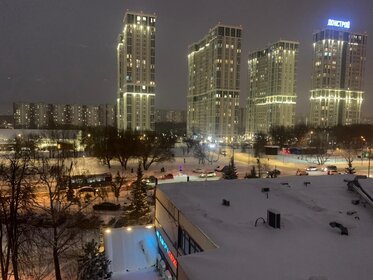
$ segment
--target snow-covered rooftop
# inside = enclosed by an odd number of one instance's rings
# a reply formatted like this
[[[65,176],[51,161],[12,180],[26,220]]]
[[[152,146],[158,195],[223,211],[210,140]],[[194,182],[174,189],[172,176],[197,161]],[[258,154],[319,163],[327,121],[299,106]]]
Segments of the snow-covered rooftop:
[[[194,182],[162,185],[158,188],[163,191],[180,211],[218,245],[217,249],[180,257],[177,259],[191,280],[204,279],[295,279],[299,280],[320,279],[350,279],[369,280],[373,279],[373,209],[368,206],[351,204],[360,197],[353,192],[347,190],[347,185],[344,179],[353,179],[352,175],[333,175],[335,176],[287,177],[271,179],[222,180],[211,182]],[[281,215],[281,229],[275,229],[259,222],[256,228],[254,225],[257,218],[262,217],[266,220],[267,212],[270,208],[278,210]],[[341,235],[339,230],[328,225],[335,220],[348,228],[349,236]],[[362,186],[373,189],[373,179],[363,179]],[[270,187],[269,198],[262,191],[262,187]],[[230,206],[222,206],[222,199],[230,200]],[[307,186],[303,182],[311,182]]]

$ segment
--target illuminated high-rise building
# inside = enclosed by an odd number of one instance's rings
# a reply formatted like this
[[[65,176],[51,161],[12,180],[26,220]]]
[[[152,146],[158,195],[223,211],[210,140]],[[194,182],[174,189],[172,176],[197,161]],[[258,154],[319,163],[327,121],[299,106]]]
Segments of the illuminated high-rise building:
[[[189,48],[188,63],[189,78],[187,100],[187,134],[190,136],[194,134],[206,138],[227,142],[233,141],[237,135],[238,125],[240,74],[241,42],[242,27],[228,26],[219,24],[210,30],[208,34],[198,42],[193,44]]]
[[[296,77],[297,63],[299,43],[297,42],[280,40],[266,48],[249,54],[248,67],[249,76],[248,81],[248,93],[246,119],[246,135],[250,137],[259,132],[267,134],[271,127],[280,126],[290,127],[294,125],[296,98]]]
[[[350,22],[345,22],[329,20],[327,29],[318,32],[313,35],[313,63],[312,86],[310,93],[310,125],[320,127],[329,127],[337,125],[345,125],[356,124],[360,122],[364,89],[364,76],[366,57],[366,52],[367,36],[347,31],[350,26]]]
[[[140,13],[127,12],[124,17],[124,24],[123,31],[119,34],[117,50],[118,82],[117,89],[117,126],[119,130],[124,130],[129,129],[141,131],[154,130],[155,120],[155,111],[154,107],[155,99],[155,48],[156,16]]]

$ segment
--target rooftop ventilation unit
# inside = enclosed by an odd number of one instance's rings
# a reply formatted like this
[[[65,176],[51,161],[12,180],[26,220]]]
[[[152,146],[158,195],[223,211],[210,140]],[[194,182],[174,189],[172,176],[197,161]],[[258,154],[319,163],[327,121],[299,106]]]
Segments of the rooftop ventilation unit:
[[[329,225],[333,228],[339,228],[341,231],[341,235],[347,235],[348,237],[348,229],[344,226],[341,224],[337,222],[330,222]]]
[[[267,221],[268,225],[274,228],[280,228],[281,217],[279,212],[276,210],[272,209],[268,209],[267,212]]]
[[[266,187],[265,187],[261,189],[262,192],[266,194],[266,197],[268,200],[269,196],[270,188]]]
[[[225,199],[222,200],[222,205],[226,206],[230,206],[230,201]]]

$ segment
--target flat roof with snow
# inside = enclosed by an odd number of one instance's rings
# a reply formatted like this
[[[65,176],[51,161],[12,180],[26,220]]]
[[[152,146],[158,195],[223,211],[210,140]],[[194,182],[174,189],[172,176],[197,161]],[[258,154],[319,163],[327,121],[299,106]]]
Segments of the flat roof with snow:
[[[352,279],[369,280],[373,279],[373,209],[363,203],[354,206],[352,200],[360,199],[357,194],[347,190],[347,185],[344,179],[353,179],[353,176],[343,175],[332,175],[334,176],[288,177],[272,179],[224,180],[210,182],[194,182],[162,185],[158,186],[184,215],[218,245],[217,249],[179,257],[178,262],[191,280],[205,279],[295,279],[299,280],[320,279]],[[254,226],[256,220],[260,217],[266,219],[269,208],[276,209],[281,215],[281,229],[274,229],[260,222]],[[329,225],[333,220],[348,228],[349,236],[341,235],[340,230]],[[364,186],[373,186],[373,179],[364,179]],[[262,191],[262,187],[270,187],[269,198]],[[222,206],[222,199],[230,200],[230,206]]]

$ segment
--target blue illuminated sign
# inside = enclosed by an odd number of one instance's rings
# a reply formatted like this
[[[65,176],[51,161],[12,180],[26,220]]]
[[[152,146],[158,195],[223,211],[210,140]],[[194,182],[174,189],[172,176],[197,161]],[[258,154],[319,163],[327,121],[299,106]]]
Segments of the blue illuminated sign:
[[[341,21],[332,19],[328,19],[328,26],[338,27],[348,29],[350,28],[350,21]]]
[[[171,261],[176,268],[177,266],[177,261],[173,254],[172,253],[169,249],[167,244],[164,240],[162,236],[157,229],[156,234],[156,235],[160,243],[166,252]]]

